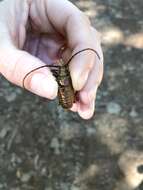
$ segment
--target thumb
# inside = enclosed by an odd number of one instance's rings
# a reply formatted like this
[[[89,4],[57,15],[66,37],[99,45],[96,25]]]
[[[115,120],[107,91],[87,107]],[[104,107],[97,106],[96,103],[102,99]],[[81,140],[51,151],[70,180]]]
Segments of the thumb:
[[[35,57],[24,51],[18,50],[17,49],[13,47],[7,48],[1,48],[0,46],[0,73],[7,79],[14,84],[22,87],[24,78],[27,73],[34,69],[44,65],[42,61]],[[28,76],[25,81],[25,87],[30,91],[40,96],[50,99],[54,99],[57,95],[58,87],[55,79],[52,74],[48,68],[42,68],[42,69],[35,71]]]

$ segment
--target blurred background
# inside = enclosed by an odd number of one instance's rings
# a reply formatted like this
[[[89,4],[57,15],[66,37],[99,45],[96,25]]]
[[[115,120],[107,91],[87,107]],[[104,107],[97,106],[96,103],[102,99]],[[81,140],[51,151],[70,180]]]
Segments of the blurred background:
[[[65,111],[57,106],[57,101],[49,102],[12,85],[1,77],[0,80],[0,190],[133,190],[143,190],[143,186],[142,182],[143,178],[143,50],[143,0],[76,0],[72,1],[89,16],[93,25],[102,33],[102,45],[104,50],[105,62],[105,70],[104,79],[97,96],[96,109],[96,115],[89,121],[85,121],[81,119],[75,114]]]

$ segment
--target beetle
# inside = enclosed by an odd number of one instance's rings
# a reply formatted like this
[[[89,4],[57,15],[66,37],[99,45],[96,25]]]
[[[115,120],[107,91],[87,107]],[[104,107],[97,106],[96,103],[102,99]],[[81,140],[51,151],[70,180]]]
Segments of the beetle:
[[[38,70],[43,68],[48,67],[52,70],[51,71],[55,77],[58,84],[58,92],[59,106],[60,104],[63,108],[68,110],[69,109],[73,106],[73,102],[74,103],[76,98],[75,96],[75,92],[73,87],[71,78],[69,70],[68,64],[64,64],[63,60],[61,58],[57,63],[56,65],[45,65],[34,69],[25,75],[24,79],[23,80],[23,88],[26,89],[25,85],[25,81],[28,76],[34,72]]]
[[[26,89],[25,86],[25,81],[28,76],[34,72],[38,70],[43,68],[48,67],[50,68],[52,72],[55,77],[58,84],[58,95],[59,103],[64,109],[68,110],[71,108],[72,108],[74,102],[76,102],[76,91],[74,90],[70,74],[69,69],[69,64],[72,60],[74,57],[83,52],[88,50],[92,51],[96,54],[100,61],[100,57],[96,50],[95,50],[91,48],[87,48],[80,51],[79,51],[73,55],[71,57],[67,63],[65,64],[63,60],[64,59],[60,59],[57,63],[56,65],[44,65],[40,67],[34,69],[25,75],[24,79],[23,80],[23,88]]]
[[[58,93],[59,103],[64,109],[68,109],[72,108],[73,104],[75,101],[76,100],[75,91],[73,87],[71,78],[68,65],[64,65],[64,64],[63,60],[60,60],[58,64],[61,65],[58,68],[58,72],[54,73],[54,72],[53,70],[53,75],[54,75],[58,84]]]

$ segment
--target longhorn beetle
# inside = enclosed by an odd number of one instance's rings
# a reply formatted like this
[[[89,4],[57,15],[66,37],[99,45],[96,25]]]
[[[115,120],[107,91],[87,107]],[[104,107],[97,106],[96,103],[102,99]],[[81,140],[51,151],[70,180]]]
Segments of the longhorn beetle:
[[[44,65],[40,67],[34,69],[25,75],[24,79],[23,80],[23,88],[26,89],[25,86],[25,81],[28,76],[34,72],[40,69],[47,67],[51,68],[51,70],[56,79],[56,80],[58,84],[58,93],[59,103],[63,108],[68,110],[68,109],[72,108],[73,104],[76,100],[76,93],[73,87],[71,78],[69,70],[69,64],[72,60],[74,57],[83,52],[88,50],[92,51],[96,54],[100,61],[100,57],[96,50],[95,50],[91,48],[86,48],[74,54],[69,60],[66,64],[64,63],[62,59],[59,60],[57,65]]]

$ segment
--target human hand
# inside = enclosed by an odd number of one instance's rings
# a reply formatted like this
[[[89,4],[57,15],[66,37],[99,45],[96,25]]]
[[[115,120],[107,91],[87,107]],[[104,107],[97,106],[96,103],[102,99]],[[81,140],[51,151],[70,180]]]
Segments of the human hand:
[[[68,60],[71,56],[73,54],[85,48],[92,48],[96,50],[102,59],[100,61],[96,54],[91,51],[84,52],[73,59],[70,64],[70,71],[74,89],[78,92],[79,99],[73,106],[72,111],[78,112],[81,117],[85,119],[91,118],[94,112],[95,106],[95,101],[97,89],[102,79],[103,71],[103,55],[100,43],[100,35],[91,25],[89,19],[77,8],[73,4],[66,0],[41,0],[43,1],[35,0],[5,0],[0,3],[0,73],[11,82],[22,87],[23,78],[30,71],[45,64],[49,64],[58,59],[60,49],[66,45],[66,48],[63,54],[64,61]],[[49,68],[44,68],[34,72],[26,80],[26,88],[30,91],[38,95],[50,99],[54,99],[57,95],[58,85]]]

